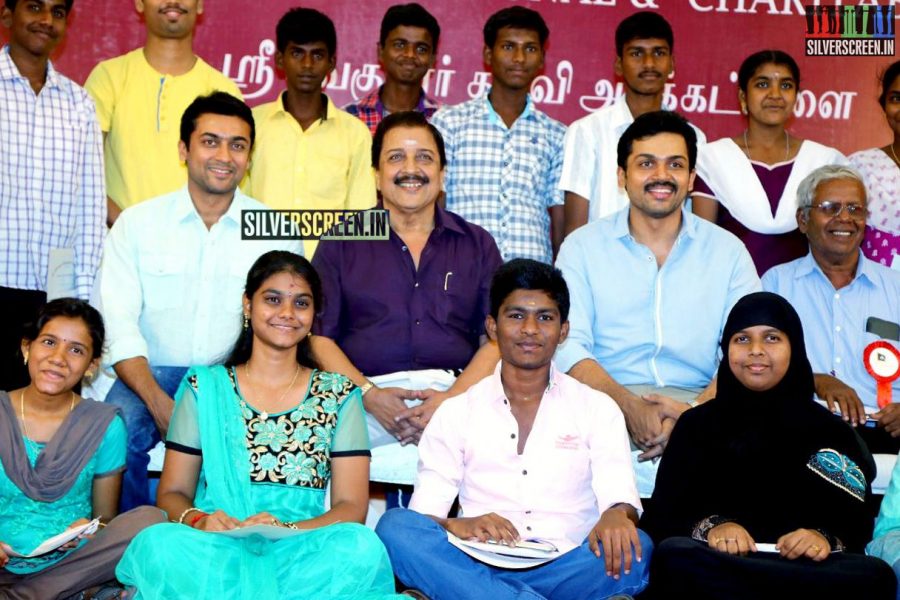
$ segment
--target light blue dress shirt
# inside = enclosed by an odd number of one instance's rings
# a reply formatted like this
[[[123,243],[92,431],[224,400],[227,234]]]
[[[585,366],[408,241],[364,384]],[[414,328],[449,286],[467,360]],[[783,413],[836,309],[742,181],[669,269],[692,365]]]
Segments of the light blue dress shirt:
[[[762,280],[764,289],[785,297],[796,309],[801,319],[808,356],[814,372],[830,374],[855,389],[869,412],[877,411],[876,382],[866,371],[862,357],[865,346],[881,338],[865,331],[868,317],[875,317],[894,323],[900,323],[900,273],[870,260],[860,254],[856,275],[849,285],[836,291],[811,254],[775,267],[765,273]],[[895,380],[893,387],[893,402],[900,401],[900,380]]]
[[[760,289],[760,282],[751,258],[743,244],[732,234],[682,209],[682,227],[664,264],[659,269],[653,252],[631,236],[628,223],[630,206],[610,216],[583,226],[566,238],[556,261],[569,286],[571,301],[569,337],[556,353],[557,366],[566,371],[583,359],[595,359],[620,384],[666,386],[701,389],[708,385],[718,367],[718,344],[725,321],[731,308],[742,296]]]
[[[241,240],[241,211],[246,209],[269,210],[266,206],[237,190],[228,211],[208,230],[185,188],[138,204],[123,211],[107,237],[101,267],[101,298],[108,343],[105,363],[111,365],[128,358],[144,356],[152,366],[175,366],[208,365],[224,359],[237,339],[242,323],[242,296],[248,271],[258,257],[271,250],[286,250],[303,254],[299,241],[259,241]]]

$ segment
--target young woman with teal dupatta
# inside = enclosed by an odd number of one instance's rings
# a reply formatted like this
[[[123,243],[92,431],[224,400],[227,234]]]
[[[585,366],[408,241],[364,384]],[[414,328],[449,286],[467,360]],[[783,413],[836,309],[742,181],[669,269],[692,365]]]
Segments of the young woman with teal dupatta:
[[[167,452],[157,500],[173,522],[151,527],[133,540],[116,571],[121,581],[136,588],[135,599],[376,598],[393,596],[394,580],[387,554],[375,533],[363,526],[368,504],[369,450],[360,390],[342,375],[317,370],[308,339],[316,309],[322,306],[319,277],[305,258],[278,250],[260,256],[248,274],[244,298],[244,329],[225,365],[191,368],[179,389],[167,439]],[[242,538],[227,537],[222,532],[255,525],[280,526],[303,533],[273,541],[258,535]],[[329,480],[331,484],[331,509],[326,511],[324,501]]]

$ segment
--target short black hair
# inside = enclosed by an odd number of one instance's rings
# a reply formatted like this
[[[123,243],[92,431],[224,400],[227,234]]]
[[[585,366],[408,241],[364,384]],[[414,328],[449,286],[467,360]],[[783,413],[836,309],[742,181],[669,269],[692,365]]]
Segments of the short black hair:
[[[886,108],[887,96],[892,84],[900,75],[900,59],[888,66],[880,78],[882,90],[882,92],[879,98],[879,103],[883,109]]]
[[[180,138],[186,147],[190,148],[190,138],[196,127],[197,121],[202,114],[214,114],[237,117],[245,121],[250,126],[250,144],[252,148],[255,138],[255,124],[252,112],[248,105],[241,100],[225,92],[216,91],[208,95],[199,96],[187,107],[182,116],[180,127]]]
[[[387,132],[394,128],[401,127],[420,127],[428,130],[432,135],[437,146],[441,168],[445,168],[446,160],[445,146],[442,136],[437,128],[427,121],[424,115],[416,111],[403,111],[389,114],[379,124],[374,135],[371,149],[372,167],[378,171],[380,157],[384,139]]]
[[[536,290],[545,292],[557,305],[560,315],[561,322],[567,322],[570,306],[569,290],[561,271],[551,265],[531,259],[518,258],[510,261],[499,267],[492,278],[490,293],[490,314],[496,320],[499,316],[499,310],[504,301],[514,292],[518,290]]]
[[[440,34],[440,27],[436,18],[418,3],[397,4],[388,8],[383,17],[380,31],[379,44],[383,47],[391,31],[400,26],[419,27],[427,30],[431,36],[433,50],[437,47]]]
[[[643,139],[662,133],[672,133],[682,136],[687,146],[689,167],[693,171],[696,165],[697,151],[697,136],[693,128],[683,116],[673,111],[660,110],[643,114],[636,118],[620,137],[617,148],[617,162],[619,167],[626,171],[628,157],[632,151],[634,141]]]
[[[284,53],[289,42],[300,45],[318,42],[324,43],[328,50],[330,57],[334,57],[336,52],[337,38],[334,23],[327,15],[315,9],[296,7],[291,9],[281,17],[276,26],[276,47],[278,51]]]
[[[98,311],[86,301],[74,298],[58,298],[47,303],[39,309],[35,320],[24,326],[23,340],[30,342],[36,340],[44,326],[55,318],[61,318],[80,319],[85,325],[92,340],[92,359],[98,358],[102,355],[105,336],[105,329],[102,317]]]
[[[783,51],[779,50],[762,50],[747,57],[742,63],[738,72],[738,79],[739,89],[746,93],[750,80],[759,67],[769,63],[777,65],[786,66],[791,73],[799,90],[800,84],[800,72],[798,64],[790,55]]]
[[[549,36],[549,30],[544,20],[537,11],[519,6],[512,6],[498,11],[489,17],[483,28],[484,42],[487,47],[492,48],[496,41],[498,33],[502,28],[507,27],[535,31],[538,35],[542,48]]]
[[[662,39],[667,42],[670,52],[674,52],[674,38],[671,26],[666,19],[656,12],[642,11],[631,15],[622,20],[616,28],[615,37],[616,53],[618,57],[622,57],[623,49],[626,43],[636,39]]]
[[[15,10],[18,0],[5,0],[5,4],[7,8],[11,11]],[[67,15],[71,11],[74,1],[75,0],[65,0],[64,4]]]

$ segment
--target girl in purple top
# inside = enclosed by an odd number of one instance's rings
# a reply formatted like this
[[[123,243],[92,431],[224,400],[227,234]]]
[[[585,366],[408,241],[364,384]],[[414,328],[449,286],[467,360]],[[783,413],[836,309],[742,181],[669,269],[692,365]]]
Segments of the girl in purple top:
[[[796,191],[800,181],[815,168],[828,164],[847,164],[846,158],[838,150],[792,136],[785,127],[792,116],[800,81],[799,67],[791,56],[779,50],[764,50],[749,56],[741,65],[738,76],[740,108],[747,119],[747,129],[733,138],[724,138],[698,148],[697,176],[693,193],[693,211],[699,216],[716,223],[733,233],[746,244],[760,275],[773,266],[807,254],[806,238],[797,231],[796,212],[797,204]]]

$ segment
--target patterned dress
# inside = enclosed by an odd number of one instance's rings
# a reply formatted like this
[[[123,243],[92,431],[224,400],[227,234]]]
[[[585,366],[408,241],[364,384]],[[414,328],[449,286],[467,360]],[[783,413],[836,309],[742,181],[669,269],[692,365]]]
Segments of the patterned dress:
[[[862,245],[863,254],[872,260],[890,267],[895,256],[900,253],[900,168],[881,148],[873,148],[854,153],[849,158],[852,165],[862,174],[866,184],[870,214],[868,218],[865,236]]]
[[[167,441],[168,449],[202,456],[202,466],[193,505],[208,513],[220,509],[240,520],[265,510],[283,521],[301,521],[323,514],[333,457],[369,455],[364,412],[359,389],[341,375],[314,370],[305,396],[293,409],[274,415],[257,410],[243,398],[232,367],[197,367],[189,371],[179,391]],[[117,568],[117,575],[122,582],[137,587],[137,599],[206,598],[379,598],[392,596],[393,577],[385,549],[371,530],[355,523],[338,523],[279,540],[269,540],[257,535],[239,539],[197,530],[184,525],[164,524],[149,528],[136,537]]]

